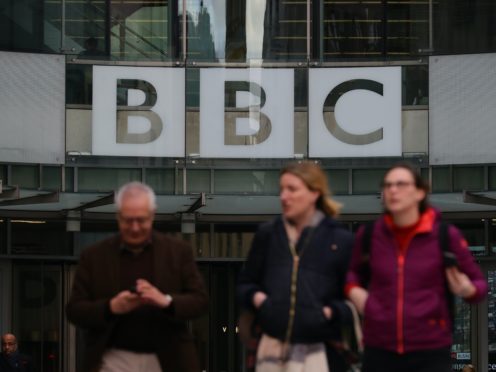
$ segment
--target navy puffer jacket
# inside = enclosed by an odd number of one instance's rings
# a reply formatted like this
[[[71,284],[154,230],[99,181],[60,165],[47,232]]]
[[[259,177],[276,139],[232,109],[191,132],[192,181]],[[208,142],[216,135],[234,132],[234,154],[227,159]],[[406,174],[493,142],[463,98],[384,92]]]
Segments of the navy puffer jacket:
[[[300,260],[298,273],[294,324],[291,334],[291,343],[310,343],[340,339],[340,322],[352,323],[352,315],[344,300],[343,287],[352,249],[352,234],[330,217],[325,217],[316,227],[304,229],[297,244]],[[289,320],[291,280],[293,268],[293,259],[282,217],[278,218],[261,226],[255,235],[245,266],[240,274],[238,286],[238,297],[243,307],[253,309],[253,297],[256,291],[265,292],[268,297],[257,312],[257,319],[264,333],[281,340],[285,340]],[[325,319],[322,308],[329,305],[334,312],[331,320]]]

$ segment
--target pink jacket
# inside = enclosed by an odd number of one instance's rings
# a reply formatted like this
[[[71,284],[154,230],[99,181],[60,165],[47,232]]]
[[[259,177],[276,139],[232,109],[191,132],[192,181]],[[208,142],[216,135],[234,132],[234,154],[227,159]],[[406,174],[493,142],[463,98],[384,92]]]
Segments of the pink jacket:
[[[383,216],[375,223],[370,246],[370,281],[367,286],[369,294],[364,311],[364,345],[400,353],[448,347],[452,344],[451,319],[446,291],[445,269],[443,263],[442,252],[438,239],[438,225],[441,217],[439,212],[431,208],[422,214],[420,222],[405,250],[400,251],[392,232],[387,216]],[[458,261],[459,269],[469,277],[476,288],[476,294],[467,302],[478,302],[487,295],[487,283],[469,250],[467,243],[457,228],[450,225],[448,233],[451,249]],[[365,286],[361,264],[361,251],[364,228],[358,230],[355,241],[351,263],[347,276],[346,294],[355,286]]]

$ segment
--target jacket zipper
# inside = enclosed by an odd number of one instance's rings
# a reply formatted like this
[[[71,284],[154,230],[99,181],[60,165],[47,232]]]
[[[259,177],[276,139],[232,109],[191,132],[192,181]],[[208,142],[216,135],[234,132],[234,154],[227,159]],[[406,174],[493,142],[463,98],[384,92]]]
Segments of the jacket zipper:
[[[308,232],[299,255],[296,249],[296,244],[291,242],[289,244],[290,251],[293,258],[293,268],[291,277],[290,298],[290,303],[288,325],[286,333],[285,344],[286,350],[284,350],[285,356],[288,356],[289,346],[293,329],[296,312],[297,286],[299,263],[302,256],[312,237],[315,228],[311,228]]]
[[[403,326],[404,320],[403,315],[404,311],[404,270],[405,256],[405,252],[400,252],[398,255],[398,272],[397,307],[397,351],[400,355],[404,353],[404,339]]]
[[[293,255],[293,267],[291,279],[290,296],[290,300],[289,317],[288,324],[285,341],[289,344],[293,328],[294,321],[296,309],[296,303],[297,285],[299,262],[300,257],[296,253],[295,249],[293,244],[291,251]]]

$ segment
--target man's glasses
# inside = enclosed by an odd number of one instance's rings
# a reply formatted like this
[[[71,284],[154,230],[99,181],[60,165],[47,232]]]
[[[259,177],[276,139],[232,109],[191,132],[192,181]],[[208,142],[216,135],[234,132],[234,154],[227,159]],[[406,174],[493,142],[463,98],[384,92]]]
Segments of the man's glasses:
[[[141,217],[127,217],[120,215],[119,214],[118,218],[121,223],[128,225],[132,225],[135,223],[137,223],[139,225],[143,225],[151,221],[151,216]]]
[[[382,188],[386,190],[388,190],[394,187],[398,189],[404,189],[409,186],[414,185],[414,182],[410,181],[397,181],[395,182],[383,182],[382,184]]]

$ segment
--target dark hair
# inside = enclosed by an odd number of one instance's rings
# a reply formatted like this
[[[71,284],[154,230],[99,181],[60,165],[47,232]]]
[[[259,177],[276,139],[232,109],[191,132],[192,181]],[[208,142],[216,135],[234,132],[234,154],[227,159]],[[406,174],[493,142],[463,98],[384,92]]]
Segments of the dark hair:
[[[428,194],[430,191],[430,187],[428,183],[422,178],[419,170],[415,166],[410,163],[406,162],[399,162],[394,165],[387,170],[384,176],[383,180],[383,184],[387,176],[391,171],[399,168],[407,170],[412,176],[416,188],[425,191],[425,196],[419,203],[419,212],[422,213],[429,207]]]
[[[289,173],[301,179],[309,190],[320,192],[320,195],[316,202],[316,208],[322,210],[326,215],[334,217],[338,215],[342,205],[331,198],[331,193],[329,189],[327,178],[320,166],[313,162],[309,161],[303,161],[301,162],[294,162],[287,165],[280,171],[280,177],[286,173]]]

